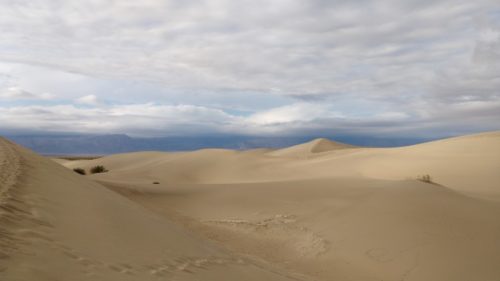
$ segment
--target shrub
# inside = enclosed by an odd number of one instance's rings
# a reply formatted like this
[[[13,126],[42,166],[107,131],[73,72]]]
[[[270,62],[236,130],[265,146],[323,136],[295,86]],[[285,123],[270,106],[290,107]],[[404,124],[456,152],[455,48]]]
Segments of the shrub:
[[[158,183],[160,182],[157,181],[153,182],[153,184],[160,184]]]
[[[96,165],[98,166],[95,166],[90,169],[90,173],[94,174],[99,173],[101,173],[108,172],[108,171],[105,167],[101,165]]]
[[[433,183],[431,176],[427,174],[423,175],[419,176],[418,175],[417,180],[427,183]]]
[[[82,175],[86,175],[86,173],[84,169],[80,168],[74,168],[73,171],[77,173]]]

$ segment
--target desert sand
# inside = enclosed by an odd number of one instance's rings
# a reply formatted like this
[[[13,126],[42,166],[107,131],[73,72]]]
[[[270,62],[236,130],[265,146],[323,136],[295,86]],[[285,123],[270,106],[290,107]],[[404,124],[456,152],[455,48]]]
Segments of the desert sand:
[[[261,149],[242,151],[211,149],[180,153],[142,152],[114,155],[92,160],[52,161],[2,139],[0,145],[0,280],[330,280],[441,281],[500,280],[500,132],[490,132],[395,148],[368,148],[352,146],[321,139],[279,150]],[[88,170],[95,165],[104,165],[109,172],[83,176],[70,170],[77,167]],[[432,183],[416,180],[420,175],[431,175]]]

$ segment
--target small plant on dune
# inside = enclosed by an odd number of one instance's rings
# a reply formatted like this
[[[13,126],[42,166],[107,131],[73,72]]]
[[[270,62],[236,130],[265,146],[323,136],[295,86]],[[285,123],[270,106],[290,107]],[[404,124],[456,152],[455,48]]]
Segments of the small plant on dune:
[[[421,175],[417,177],[417,180],[427,183],[433,183],[431,176],[427,174],[423,175]]]
[[[74,168],[73,171],[77,173],[82,175],[86,175],[86,173],[84,169],[80,168]]]
[[[105,167],[101,165],[96,165],[98,166],[95,166],[90,169],[90,173],[92,174],[108,172],[108,171]]]
[[[159,184],[159,182],[158,181],[154,181],[153,184]]]

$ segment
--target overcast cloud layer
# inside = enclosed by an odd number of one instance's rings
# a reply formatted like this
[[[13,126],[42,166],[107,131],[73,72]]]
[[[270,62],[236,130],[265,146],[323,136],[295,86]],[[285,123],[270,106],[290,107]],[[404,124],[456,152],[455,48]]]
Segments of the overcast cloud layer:
[[[0,132],[35,132],[125,133],[138,136],[221,134],[285,135],[290,134],[384,134],[398,136],[433,137],[500,129],[500,2],[496,0],[461,1],[393,0],[386,1],[364,0],[353,1],[295,0],[242,1],[228,0],[58,1],[54,0],[0,1]]]

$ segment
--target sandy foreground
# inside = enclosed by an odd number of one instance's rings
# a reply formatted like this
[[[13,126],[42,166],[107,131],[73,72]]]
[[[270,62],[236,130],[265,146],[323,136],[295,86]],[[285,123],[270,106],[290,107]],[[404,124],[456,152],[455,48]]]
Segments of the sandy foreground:
[[[280,150],[259,149],[247,151],[211,149],[182,153],[142,152],[114,155],[92,160],[54,161],[37,155],[4,139],[0,139],[0,280],[277,280],[434,281],[495,281],[500,280],[500,132],[492,132],[397,148],[359,148],[322,139]],[[70,170],[77,167],[88,169],[94,165],[104,165],[110,172],[84,176]],[[429,174],[434,183],[425,183],[415,178]]]

